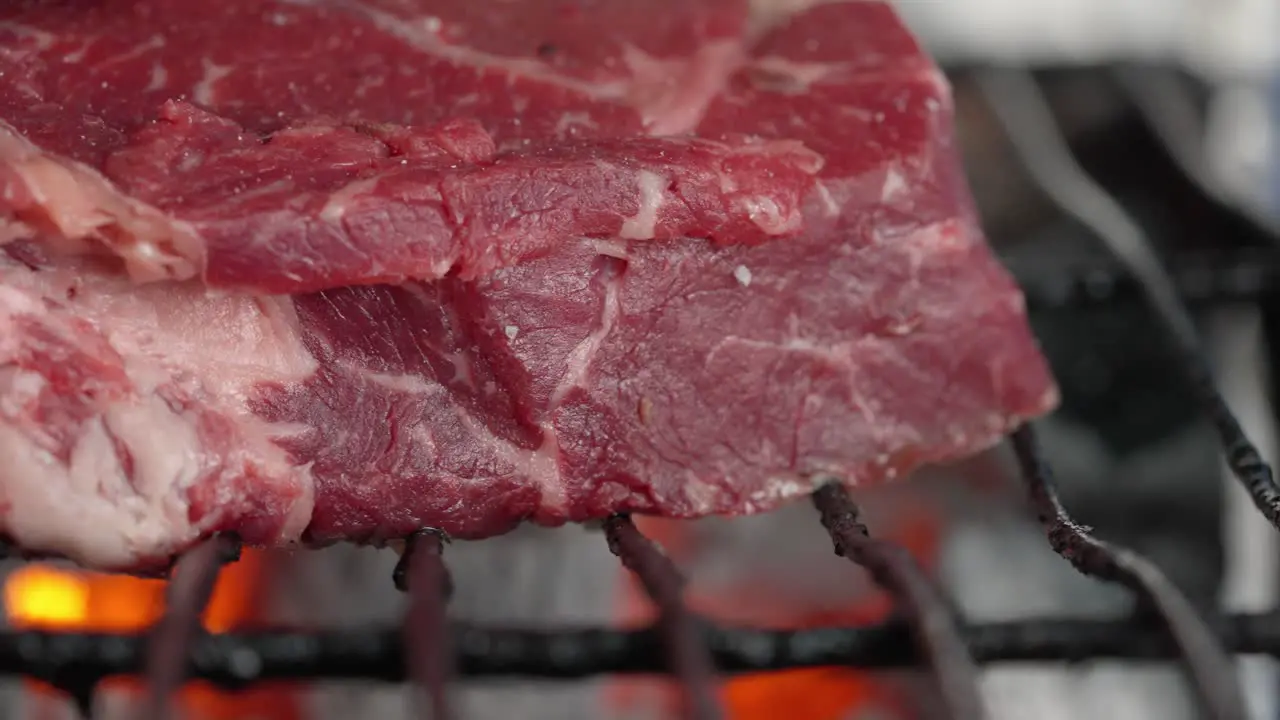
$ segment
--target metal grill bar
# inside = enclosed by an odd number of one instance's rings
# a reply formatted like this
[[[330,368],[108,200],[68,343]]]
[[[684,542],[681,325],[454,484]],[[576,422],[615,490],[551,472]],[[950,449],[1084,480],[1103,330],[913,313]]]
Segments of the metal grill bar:
[[[603,524],[610,550],[636,575],[660,611],[659,625],[670,659],[670,668],[682,682],[684,715],[691,720],[717,720],[724,715],[716,696],[717,688],[714,663],[700,623],[686,609],[682,600],[683,579],[679,572],[657,546],[642,535],[627,516],[613,516]]]
[[[1171,639],[1180,652],[1180,659],[1204,709],[1209,716],[1223,720],[1245,720],[1247,714],[1231,657],[1188,602],[1151,562],[1132,552],[1098,540],[1071,519],[1059,500],[1050,471],[1039,455],[1033,430],[1028,426],[1015,431],[1012,441],[1034,507],[1054,550],[1085,574],[1125,585],[1137,593],[1147,609],[1159,617]]]
[[[977,671],[955,620],[955,614],[941,592],[933,586],[905,549],[870,537],[867,527],[858,520],[859,510],[841,485],[831,481],[813,494],[813,501],[820,514],[822,523],[831,536],[836,554],[847,558],[865,568],[876,582],[894,595],[911,628],[914,641],[936,681],[941,699],[948,716],[961,720],[980,720],[987,716],[980,696]]]
[[[393,627],[307,632],[253,632],[198,636],[191,645],[190,677],[234,690],[255,682],[345,679],[400,682],[407,677],[402,630]],[[625,630],[569,626],[517,629],[455,623],[450,626],[456,668],[462,678],[532,677],[567,681],[603,675],[662,674],[670,668],[659,627]],[[707,644],[716,667],[727,674],[835,666],[873,670],[917,667],[922,660],[906,623],[897,620],[878,625],[787,630],[707,627]],[[1169,660],[1182,655],[1163,629],[1125,617],[1093,620],[1032,619],[965,626],[963,634],[976,662],[984,665],[1029,662],[1077,662],[1087,660]],[[26,676],[68,688],[70,678],[91,685],[108,677],[140,674],[145,665],[148,644],[145,636],[26,631],[0,633],[0,676]],[[1280,656],[1280,609],[1269,613],[1225,616],[1210,623],[1217,637],[1235,653]]]
[[[146,663],[148,691],[142,715],[147,720],[162,720],[169,716],[169,703],[172,693],[183,683],[188,669],[191,643],[200,632],[202,614],[210,598],[220,570],[224,563],[238,557],[240,544],[231,538],[219,537],[206,542],[182,558],[176,566],[173,577],[168,585],[165,614],[152,632]]]
[[[1121,301],[1144,302],[1143,291],[1123,266],[1113,261],[1057,260],[1041,255],[1031,259],[1007,259],[1006,264],[1032,307],[1039,309],[1069,309],[1103,306]],[[1280,250],[1268,248],[1214,253],[1186,253],[1172,259],[1168,271],[1179,297],[1186,303],[1254,302],[1280,291]]]
[[[409,674],[421,692],[426,693],[431,719],[444,720],[451,718],[447,689],[449,679],[453,674],[453,655],[446,616],[446,599],[451,589],[449,575],[443,560],[443,547],[448,537],[438,531],[426,530],[416,534],[407,541],[404,553],[396,569],[396,575],[402,579],[410,599],[404,627],[406,658]]]

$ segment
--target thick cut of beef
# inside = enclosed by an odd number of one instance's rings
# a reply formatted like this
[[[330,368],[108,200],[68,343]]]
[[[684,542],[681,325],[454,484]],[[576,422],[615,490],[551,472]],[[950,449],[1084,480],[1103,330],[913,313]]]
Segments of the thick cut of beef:
[[[767,511],[831,479],[866,484],[989,448],[1009,429],[1054,407],[1057,390],[1027,328],[1021,294],[990,253],[975,222],[953,146],[948,85],[884,2],[813,0],[524,1],[288,0],[58,2],[0,8],[0,290],[1,529],[25,547],[112,569],[142,570],[214,532],[234,532],[253,544],[380,542],[432,526],[463,538],[485,538],[527,521],[551,525],[629,511],[682,517]]]

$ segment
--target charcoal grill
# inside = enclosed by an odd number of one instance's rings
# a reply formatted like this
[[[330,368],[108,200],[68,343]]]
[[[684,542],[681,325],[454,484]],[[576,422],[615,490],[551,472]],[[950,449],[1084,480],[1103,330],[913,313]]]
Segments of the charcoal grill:
[[[444,559],[449,538],[428,529],[408,540],[393,581],[411,596],[403,627],[360,631],[202,633],[198,619],[221,567],[239,555],[233,538],[215,538],[177,561],[170,584],[166,615],[150,633],[126,635],[31,631],[0,632],[0,674],[34,677],[68,693],[87,717],[96,685],[107,676],[142,675],[148,680],[146,718],[164,718],[168,696],[186,680],[198,678],[232,690],[270,680],[361,679],[413,683],[423,691],[424,709],[439,720],[451,717],[448,694],[451,677],[536,677],[568,681],[603,674],[671,674],[682,688],[682,715],[693,720],[721,718],[714,683],[716,673],[758,672],[831,665],[873,669],[919,667],[929,671],[948,717],[971,720],[986,716],[979,697],[977,666],[986,663],[1093,659],[1174,660],[1181,665],[1205,715],[1218,720],[1243,720],[1247,714],[1232,662],[1233,654],[1280,654],[1280,610],[1257,614],[1201,616],[1151,561],[1127,549],[1098,540],[1066,513],[1031,426],[1014,432],[1011,441],[1028,495],[1053,549],[1083,573],[1129,588],[1139,600],[1135,616],[1108,620],[1039,619],[987,624],[967,624],[904,549],[870,536],[851,497],[832,479],[813,494],[812,501],[837,553],[863,568],[898,601],[894,619],[876,626],[773,630],[719,627],[691,614],[681,602],[682,578],[672,562],[624,516],[609,518],[602,529],[611,550],[638,578],[660,613],[653,627],[629,630],[582,627],[510,629],[451,622],[445,617],[450,583]],[[1164,269],[1135,225],[1074,163],[1035,84],[1023,73],[987,70],[979,83],[1034,181],[1058,207],[1084,224],[1112,249],[1116,261],[1049,277],[1019,276],[1032,302],[1059,304],[1106,301],[1127,290],[1143,295],[1167,331],[1171,348],[1203,410],[1212,421],[1229,466],[1268,520],[1280,528],[1280,492],[1271,472],[1214,385],[1183,301],[1216,298],[1252,298],[1280,275],[1275,250]]]

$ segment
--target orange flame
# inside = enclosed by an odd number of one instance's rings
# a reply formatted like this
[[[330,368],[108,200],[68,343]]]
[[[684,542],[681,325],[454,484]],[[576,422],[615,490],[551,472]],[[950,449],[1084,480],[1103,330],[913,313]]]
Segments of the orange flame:
[[[10,626],[22,629],[91,631],[124,633],[143,631],[160,619],[164,610],[166,581],[80,571],[43,564],[32,564],[15,570],[5,579],[3,601]],[[301,710],[294,692],[269,687],[230,695],[199,685],[182,689],[178,699],[182,717],[192,720],[239,720],[248,716],[265,720],[300,720]],[[264,563],[262,554],[247,550],[239,562],[229,565],[221,573],[203,617],[204,627],[211,632],[226,632],[253,620]],[[33,716],[49,713],[50,706],[63,702],[60,694],[31,682]],[[120,691],[136,696],[140,687],[136,682],[110,681],[103,688],[111,692]]]

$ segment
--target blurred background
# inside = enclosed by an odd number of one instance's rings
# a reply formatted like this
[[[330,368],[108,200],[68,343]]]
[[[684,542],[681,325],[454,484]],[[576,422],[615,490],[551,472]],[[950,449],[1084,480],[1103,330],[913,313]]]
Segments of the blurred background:
[[[1152,318],[1096,237],[1054,207],[1025,171],[973,77],[995,63],[1033,72],[1079,162],[1138,220],[1191,303],[1221,385],[1253,439],[1274,463],[1276,370],[1268,355],[1280,332],[1280,67],[1280,3],[1275,0],[897,0],[902,12],[953,78],[966,165],[991,242],[1025,285],[1036,330],[1064,389],[1064,407],[1041,431],[1069,509],[1104,538],[1132,547],[1157,562],[1196,604],[1244,611],[1270,609],[1280,596],[1280,556],[1275,535],[1224,471],[1215,438],[1186,392]],[[945,582],[968,617],[977,620],[1053,615],[1117,617],[1131,608],[1127,594],[1083,579],[1049,550],[999,452],[954,469],[938,470],[860,497],[873,532],[906,545]],[[885,617],[890,605],[853,570],[834,556],[808,504],[772,515],[729,522],[645,526],[689,572],[693,605],[720,618],[770,625],[870,622]],[[481,544],[456,544],[448,550],[458,589],[452,608],[462,618],[500,622],[621,623],[641,620],[651,612],[598,533],[582,527],[556,531],[525,530]],[[394,553],[343,547],[287,558],[254,555],[225,573],[213,608],[220,624],[396,622],[404,606],[389,582]],[[984,690],[995,718],[1011,720],[1190,718],[1194,707],[1173,670],[1159,666],[1089,663],[1069,666],[1005,667],[986,672]],[[909,720],[925,712],[913,678],[832,669],[736,679],[725,689],[734,720],[786,717],[808,720]],[[470,718],[663,718],[670,698],[661,682],[605,680],[575,685],[488,684],[463,690],[461,715]],[[193,690],[190,718],[406,718],[403,689],[360,685],[273,689],[231,697]],[[68,614],[102,629],[141,627],[152,619],[160,592],[152,583],[104,578],[69,590],[29,567],[4,583],[10,622],[37,592],[80,593]],[[1280,720],[1280,674],[1268,659],[1246,658],[1245,677],[1254,718]],[[70,718],[70,706],[26,683],[8,686],[4,717]],[[117,701],[105,695],[98,702],[109,712]]]
[[[1064,303],[1053,283],[1068,269],[1106,266],[1098,239],[1053,209],[1023,171],[985,99],[969,80],[975,67],[995,63],[1034,69],[1078,160],[1141,224],[1169,267],[1177,269],[1226,397],[1270,462],[1275,460],[1274,377],[1268,351],[1278,337],[1275,216],[1280,213],[1280,2],[1262,0],[898,0],[901,11],[956,80],[959,121],[970,178],[993,243],[1029,289],[1035,326],[1064,389],[1065,405],[1043,430],[1069,509],[1104,538],[1127,545],[1155,560],[1196,603],[1256,611],[1275,606],[1279,584],[1275,535],[1220,464],[1216,440],[1185,392],[1146,307],[1112,286],[1108,272],[1078,273],[1092,302]],[[1005,523],[959,521],[943,545],[942,570],[970,616],[994,618],[1052,611],[1073,614],[1118,612],[1129,600],[1075,576],[1036,542],[1010,542],[1028,529],[1020,516]],[[999,717],[1189,718],[1194,715],[1171,670],[1087,664],[1074,669],[1005,669],[988,672],[987,691]],[[1280,718],[1277,675],[1270,660],[1248,658],[1243,672],[1254,718]]]

